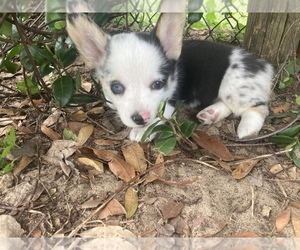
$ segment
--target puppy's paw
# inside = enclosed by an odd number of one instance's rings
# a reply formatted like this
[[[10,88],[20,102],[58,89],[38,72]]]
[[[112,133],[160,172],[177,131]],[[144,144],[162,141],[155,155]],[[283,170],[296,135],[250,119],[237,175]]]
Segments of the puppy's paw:
[[[256,110],[248,110],[242,114],[242,118],[237,130],[237,134],[240,139],[243,138],[254,136],[258,134],[263,126],[266,115],[267,114],[259,112]]]
[[[132,129],[129,134],[129,137],[128,135],[129,140],[133,141],[140,142],[145,132],[148,128],[149,127],[144,127],[140,128],[132,128]],[[155,138],[156,134],[157,133],[152,133],[154,134],[151,134],[150,138],[149,138],[146,140],[147,142],[151,141]]]
[[[201,111],[197,114],[197,118],[205,124],[209,125],[213,123],[217,122],[225,118],[231,114],[231,110],[221,101],[209,106]]]

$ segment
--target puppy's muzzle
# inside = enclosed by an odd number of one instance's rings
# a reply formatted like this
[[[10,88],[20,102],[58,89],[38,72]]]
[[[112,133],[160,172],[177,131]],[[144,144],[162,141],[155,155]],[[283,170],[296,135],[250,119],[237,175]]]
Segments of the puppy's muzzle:
[[[134,122],[138,125],[144,125],[149,122],[150,118],[150,116],[149,112],[138,112],[134,113],[131,117]]]

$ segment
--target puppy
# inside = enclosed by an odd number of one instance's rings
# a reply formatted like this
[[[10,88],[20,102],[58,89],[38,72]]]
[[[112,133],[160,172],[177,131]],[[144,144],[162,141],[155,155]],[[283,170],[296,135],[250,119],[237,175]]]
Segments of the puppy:
[[[111,36],[102,30],[82,12],[88,12],[89,8],[85,3],[79,0],[74,0],[67,3],[67,30],[88,68],[95,71],[95,75],[101,83],[104,94],[109,106],[117,111],[123,123],[132,129],[129,135],[129,139],[139,141],[148,127],[158,120],[157,113],[160,102],[168,100],[163,116],[170,118],[174,110],[173,104],[178,100],[184,100],[188,106],[202,110],[196,115],[198,119],[206,124],[211,124],[227,117],[232,113],[236,116],[242,116],[237,131],[238,138],[242,138],[258,134],[268,113],[268,101],[271,90],[274,71],[270,64],[239,48],[205,41],[182,41],[185,22],[184,0],[176,0],[181,3],[182,13],[162,13],[154,30],[150,33],[124,33]],[[163,0],[163,4],[172,5],[175,1]]]

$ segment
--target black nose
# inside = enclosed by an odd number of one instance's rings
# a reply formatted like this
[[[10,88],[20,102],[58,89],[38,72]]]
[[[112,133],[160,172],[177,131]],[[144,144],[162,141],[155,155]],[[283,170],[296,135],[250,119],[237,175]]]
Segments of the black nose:
[[[134,122],[138,125],[144,125],[146,123],[141,115],[137,113],[136,113],[131,116],[131,117]]]

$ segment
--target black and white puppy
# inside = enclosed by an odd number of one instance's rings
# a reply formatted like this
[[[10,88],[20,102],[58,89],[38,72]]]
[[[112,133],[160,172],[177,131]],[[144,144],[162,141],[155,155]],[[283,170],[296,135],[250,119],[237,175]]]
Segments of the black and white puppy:
[[[241,116],[241,121],[236,132],[239,138],[258,134],[268,113],[268,101],[271,90],[274,71],[270,64],[239,48],[205,41],[182,41],[185,21],[184,0],[175,1],[182,4],[182,13],[162,13],[154,30],[150,33],[123,33],[110,36],[102,30],[82,12],[87,12],[90,8],[81,0],[72,0],[67,3],[67,30],[87,66],[95,71],[96,76],[101,83],[104,94],[111,108],[116,109],[123,123],[132,129],[129,136],[131,140],[140,141],[143,134],[150,125],[157,120],[158,107],[162,101],[169,100],[163,115],[169,119],[174,109],[171,104],[175,100],[184,100],[187,105],[201,109],[197,115],[198,119],[206,124],[210,124],[221,120],[228,116],[232,113],[237,116]],[[174,4],[173,0],[163,0],[163,5]]]

